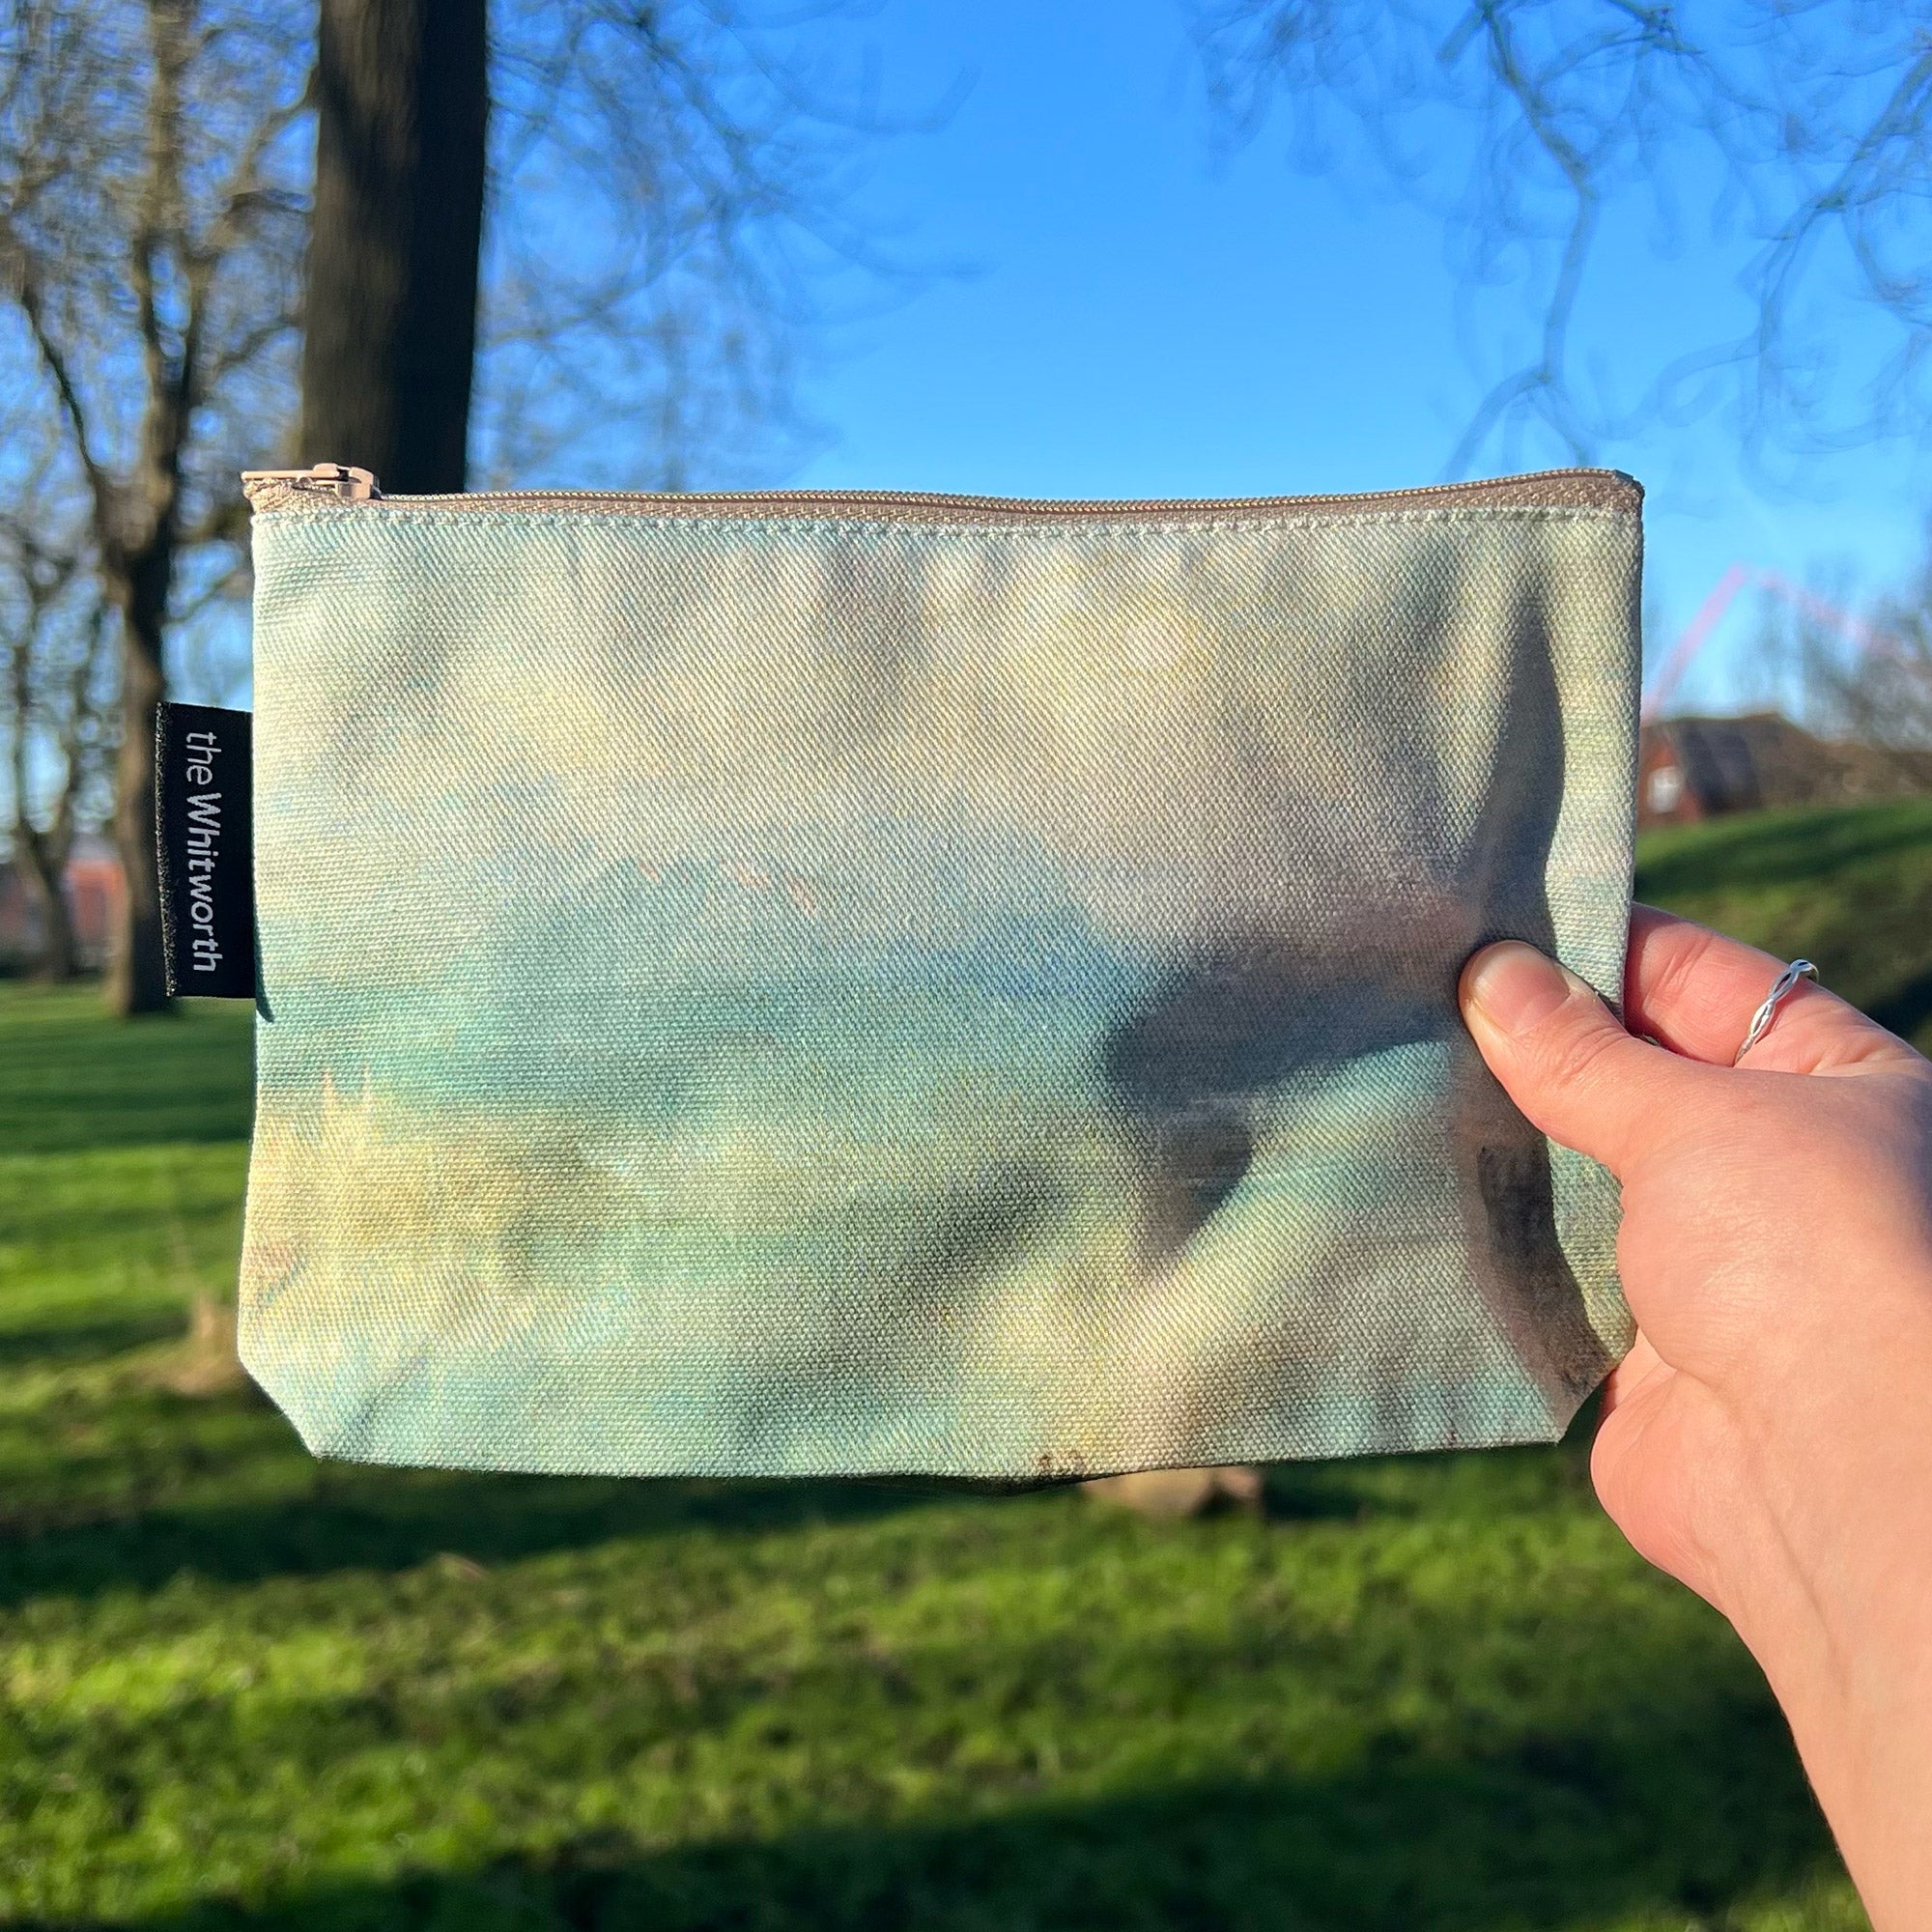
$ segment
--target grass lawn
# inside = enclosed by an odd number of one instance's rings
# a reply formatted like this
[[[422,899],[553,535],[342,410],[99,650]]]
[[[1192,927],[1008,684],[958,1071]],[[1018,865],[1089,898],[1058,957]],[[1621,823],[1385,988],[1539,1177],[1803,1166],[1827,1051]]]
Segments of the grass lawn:
[[[93,991],[11,988],[0,992],[0,1915],[9,1926],[761,1932],[760,1928],[1104,1928],[1819,1932],[1864,1925],[1755,1667],[1715,1614],[1635,1560],[1589,1499],[1580,1436],[1560,1449],[1303,1466],[1274,1473],[1267,1516],[1152,1525],[1067,1492],[998,1497],[880,1485],[733,1486],[440,1476],[312,1463],[271,1408],[241,1392],[175,1393],[187,1303],[232,1279],[248,1106],[246,1013],[218,1007],[122,1029],[99,1017]],[[1932,804],[1722,823],[1651,847],[1642,889],[1825,964],[1828,978],[1918,1029],[1932,1015]]]
[[[1818,962],[1825,982],[1925,1051],[1932,1050],[1932,797],[1849,810],[1797,810],[1735,817],[1651,837],[1640,849],[1636,885],[1638,896],[1706,922],[1785,957],[1803,955]]]

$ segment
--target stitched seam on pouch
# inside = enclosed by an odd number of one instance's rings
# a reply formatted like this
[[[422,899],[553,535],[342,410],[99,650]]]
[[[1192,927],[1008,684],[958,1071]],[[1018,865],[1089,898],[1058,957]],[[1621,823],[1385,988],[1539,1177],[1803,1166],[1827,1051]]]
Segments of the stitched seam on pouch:
[[[809,518],[696,514],[662,516],[639,512],[402,509],[357,504],[348,517],[359,521],[373,514],[389,525],[540,528],[579,526],[587,522],[661,529],[696,526],[736,531],[780,530],[807,533],[861,529],[969,530],[978,534],[1013,536],[1070,535],[1095,530],[1176,535],[1202,532],[1247,534],[1288,530],[1561,521],[1641,526],[1640,511],[1577,506],[1526,505],[1236,518],[1193,517],[1170,521],[1100,513],[1029,519],[1009,517],[981,520],[973,516],[861,515]],[[260,522],[264,529],[290,523],[333,525],[346,518],[340,509],[278,510]]]

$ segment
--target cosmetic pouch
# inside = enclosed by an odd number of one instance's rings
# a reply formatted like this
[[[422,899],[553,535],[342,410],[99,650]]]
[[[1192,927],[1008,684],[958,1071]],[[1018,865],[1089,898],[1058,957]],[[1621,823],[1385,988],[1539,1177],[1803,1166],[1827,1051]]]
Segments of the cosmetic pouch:
[[[1612,1001],[1620,991],[1632,863],[1641,492],[1620,473],[1576,470],[1388,495],[1202,502],[1074,503],[863,493],[383,498],[363,473],[329,467],[254,477],[258,1089],[239,1319],[242,1358],[318,1453],[382,1463],[730,1477],[905,1471],[1008,1480],[1553,1438],[1631,1338],[1613,1266],[1614,1184],[1528,1126],[1485,1069],[1455,1009],[1458,969],[1478,944],[1508,934],[1547,948]]]

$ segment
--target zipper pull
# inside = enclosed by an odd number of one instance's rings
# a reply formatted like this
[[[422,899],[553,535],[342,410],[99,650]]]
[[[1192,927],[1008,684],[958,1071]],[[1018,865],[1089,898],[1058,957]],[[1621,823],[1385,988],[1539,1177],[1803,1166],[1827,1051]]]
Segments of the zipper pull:
[[[284,489],[305,495],[325,495],[342,502],[358,502],[379,499],[384,496],[375,476],[367,469],[325,461],[307,469],[246,470],[241,473],[243,490],[253,507],[264,507],[263,497],[279,496]]]

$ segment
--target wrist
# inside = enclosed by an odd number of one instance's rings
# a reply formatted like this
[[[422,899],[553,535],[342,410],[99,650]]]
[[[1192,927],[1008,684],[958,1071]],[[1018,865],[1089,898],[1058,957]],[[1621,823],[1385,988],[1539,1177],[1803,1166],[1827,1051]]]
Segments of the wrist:
[[[1907,1318],[1849,1374],[1844,1336],[1835,1341],[1830,1378],[1797,1378],[1771,1407],[1751,1401],[1737,1416],[1737,1482],[1709,1539],[1717,1599],[1761,1664],[1790,1722],[1801,1754],[1879,1932],[1932,1923],[1924,1905],[1932,1896],[1932,1319]]]

